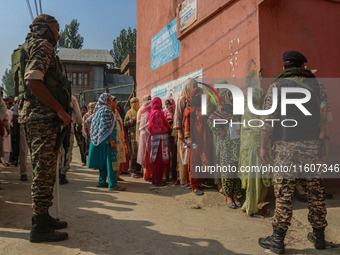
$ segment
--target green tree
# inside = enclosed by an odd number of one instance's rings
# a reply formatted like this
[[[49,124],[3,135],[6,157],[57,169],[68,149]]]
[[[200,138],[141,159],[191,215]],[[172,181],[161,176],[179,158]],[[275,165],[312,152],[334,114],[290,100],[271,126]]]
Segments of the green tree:
[[[5,71],[4,75],[2,77],[2,87],[4,88],[4,92],[5,92],[7,96],[15,96],[14,83],[12,72],[12,70],[11,68],[7,68]]]
[[[115,67],[120,67],[123,61],[127,56],[129,54],[137,53],[136,52],[136,29],[131,30],[130,26],[127,31],[125,29],[121,30],[120,34],[117,38],[113,40],[113,49],[110,50],[110,54],[112,55],[114,62]]]
[[[60,31],[60,38],[58,42],[57,49],[58,52],[60,48],[70,48],[81,49],[83,45],[84,39],[78,32],[80,24],[76,19],[73,19],[69,25],[65,25],[65,29]]]

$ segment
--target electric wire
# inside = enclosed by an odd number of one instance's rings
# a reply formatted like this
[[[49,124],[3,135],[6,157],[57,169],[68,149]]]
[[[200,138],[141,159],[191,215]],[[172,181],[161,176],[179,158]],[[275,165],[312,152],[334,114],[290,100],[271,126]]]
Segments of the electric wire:
[[[40,14],[42,14],[43,13],[42,8],[41,0],[39,0],[40,10]]]
[[[35,4],[36,11],[37,17],[39,15],[38,10],[37,2],[38,1],[34,0]]]
[[[31,16],[33,22],[34,19],[31,7],[29,1],[30,0],[26,0],[29,11]]]

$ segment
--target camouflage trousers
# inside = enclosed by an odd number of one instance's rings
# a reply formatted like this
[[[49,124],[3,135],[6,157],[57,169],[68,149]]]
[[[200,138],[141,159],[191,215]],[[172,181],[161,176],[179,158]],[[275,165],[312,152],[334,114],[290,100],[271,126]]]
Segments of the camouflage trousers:
[[[24,124],[25,135],[28,146],[30,150],[33,169],[33,177],[31,189],[34,214],[45,214],[52,205],[53,193],[53,189],[56,177],[57,154],[53,150],[55,146],[58,132],[59,132],[60,125],[56,120],[52,121],[43,120],[39,121],[35,121]]]
[[[274,178],[273,180],[275,197],[276,197],[276,206],[273,221],[273,226],[285,230],[287,230],[290,225],[291,220],[293,212],[292,211],[292,204],[295,188],[298,183],[302,184],[306,191],[308,200],[308,208],[309,210],[308,219],[311,224],[313,228],[322,228],[327,226],[326,215],[327,213],[325,199],[325,188],[322,179],[318,178],[304,179],[299,179],[289,178],[285,179],[281,178]]]

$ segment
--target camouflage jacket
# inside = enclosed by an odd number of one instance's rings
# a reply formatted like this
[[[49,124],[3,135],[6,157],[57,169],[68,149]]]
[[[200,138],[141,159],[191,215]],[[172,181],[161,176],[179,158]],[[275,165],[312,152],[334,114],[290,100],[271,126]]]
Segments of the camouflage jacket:
[[[44,39],[37,39],[31,38],[28,42],[28,59],[25,70],[25,75],[24,77],[25,81],[30,80],[38,80],[43,81],[46,74],[55,72],[56,64],[56,57],[53,45]],[[34,100],[28,100],[22,99],[19,103],[19,123],[23,123],[40,120],[49,120],[58,119],[57,113],[34,97],[32,93],[29,90],[28,93]]]

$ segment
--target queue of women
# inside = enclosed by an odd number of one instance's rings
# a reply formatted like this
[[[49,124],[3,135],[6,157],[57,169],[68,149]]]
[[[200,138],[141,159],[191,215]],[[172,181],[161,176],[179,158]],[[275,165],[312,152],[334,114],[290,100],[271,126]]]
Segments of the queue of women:
[[[135,97],[130,100],[131,109],[126,113],[122,104],[113,96],[107,93],[102,94],[96,103],[89,103],[88,111],[84,116],[84,134],[88,144],[88,155],[87,168],[99,169],[99,179],[97,187],[104,187],[110,190],[123,191],[127,188],[117,183],[122,180],[120,174],[128,173],[135,178],[142,178],[156,186],[165,186],[172,183],[184,189],[191,189],[195,195],[204,195],[203,189],[207,187],[216,187],[218,191],[226,197],[226,203],[228,207],[233,209],[240,208],[249,215],[266,216],[269,212],[263,208],[267,190],[270,185],[270,179],[263,176],[256,176],[252,173],[220,173],[211,178],[206,178],[195,174],[195,166],[214,164],[234,166],[260,164],[262,160],[258,157],[260,148],[260,129],[253,129],[241,128],[238,138],[231,138],[230,129],[225,125],[212,125],[214,119],[224,119],[241,121],[241,116],[232,116],[232,108],[233,100],[230,91],[222,89],[218,91],[223,104],[218,107],[210,109],[208,115],[201,115],[201,90],[194,79],[189,79],[185,84],[177,102],[170,98],[165,101],[165,110],[163,111],[162,100],[158,97],[152,98],[148,95],[143,97],[139,107],[139,99]],[[263,90],[259,88],[255,90],[253,98],[254,104],[262,105]],[[253,118],[247,109],[242,119]],[[243,206],[240,199],[242,194],[247,194]]]

